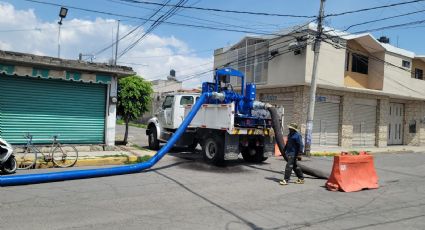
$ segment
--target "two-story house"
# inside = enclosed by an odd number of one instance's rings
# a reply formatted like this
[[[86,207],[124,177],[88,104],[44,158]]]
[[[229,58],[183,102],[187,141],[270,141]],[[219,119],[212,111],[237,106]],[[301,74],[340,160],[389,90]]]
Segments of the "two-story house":
[[[419,56],[412,52],[398,48],[389,44],[389,39],[382,37],[378,40],[370,34],[349,34],[326,28],[325,37],[321,44],[318,66],[318,84],[313,129],[313,145],[350,147],[355,146],[420,145],[425,145],[425,83],[423,73],[425,69],[425,56]],[[288,29],[271,36],[247,36],[231,47],[216,49],[214,55],[214,68],[229,66],[244,71],[248,82],[255,82],[260,100],[285,107],[285,123],[296,122],[301,124],[301,132],[305,131],[314,53],[312,48],[317,25],[311,23],[305,26]],[[232,82],[236,88],[240,82]]]

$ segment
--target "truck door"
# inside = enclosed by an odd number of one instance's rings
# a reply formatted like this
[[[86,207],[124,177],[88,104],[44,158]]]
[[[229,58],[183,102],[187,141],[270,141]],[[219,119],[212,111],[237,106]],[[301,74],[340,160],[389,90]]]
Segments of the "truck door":
[[[163,103],[161,110],[159,114],[159,119],[161,124],[164,124],[164,126],[168,126],[172,124],[172,108],[174,100],[174,96],[173,95],[169,95],[168,97],[167,95]]]
[[[188,95],[183,95],[185,96],[181,96],[179,105],[177,107],[176,105],[176,110],[174,112],[175,117],[174,118],[174,128],[178,128],[181,124],[184,119],[185,111],[185,105],[193,105],[194,103],[194,96]]]

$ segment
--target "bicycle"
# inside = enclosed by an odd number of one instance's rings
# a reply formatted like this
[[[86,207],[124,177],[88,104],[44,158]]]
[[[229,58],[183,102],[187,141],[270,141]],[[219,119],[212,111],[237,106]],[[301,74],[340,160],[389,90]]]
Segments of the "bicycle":
[[[54,166],[58,167],[63,168],[71,167],[75,165],[78,159],[78,153],[77,149],[73,146],[69,145],[63,146],[58,140],[59,135],[52,136],[52,144],[49,153],[47,154],[44,153],[33,144],[33,136],[29,134],[24,136],[27,140],[25,147],[24,153],[16,153],[15,156],[18,162],[18,169],[27,169],[34,168],[37,162],[38,157],[41,153],[42,159],[46,162],[52,162]]]

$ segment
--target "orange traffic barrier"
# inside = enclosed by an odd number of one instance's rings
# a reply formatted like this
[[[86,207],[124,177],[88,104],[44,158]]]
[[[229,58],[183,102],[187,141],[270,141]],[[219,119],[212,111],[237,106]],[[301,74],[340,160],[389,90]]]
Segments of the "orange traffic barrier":
[[[374,189],[379,187],[378,183],[378,179],[374,165],[373,156],[361,151],[359,155],[349,155],[343,151],[340,156],[334,156],[334,160],[333,167],[331,174],[326,184],[327,188],[332,191],[339,191],[348,192],[359,191],[363,189]]]
[[[275,144],[275,154],[274,152],[275,156],[282,156],[282,155],[277,144]],[[287,136],[285,136],[284,139],[284,144],[286,145],[287,140]]]

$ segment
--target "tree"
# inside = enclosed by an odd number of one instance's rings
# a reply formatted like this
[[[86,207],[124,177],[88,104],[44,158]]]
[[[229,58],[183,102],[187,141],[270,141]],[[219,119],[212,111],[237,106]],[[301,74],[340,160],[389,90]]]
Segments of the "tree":
[[[149,105],[151,101],[151,96],[153,92],[151,83],[145,80],[139,76],[130,76],[125,78],[120,79],[118,83],[118,100],[117,113],[122,116],[125,123],[125,128],[124,143],[127,143],[128,135],[128,130],[129,122],[138,118],[144,113],[149,110]]]

